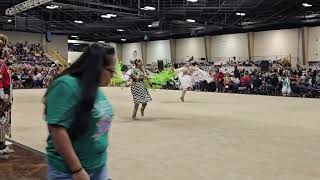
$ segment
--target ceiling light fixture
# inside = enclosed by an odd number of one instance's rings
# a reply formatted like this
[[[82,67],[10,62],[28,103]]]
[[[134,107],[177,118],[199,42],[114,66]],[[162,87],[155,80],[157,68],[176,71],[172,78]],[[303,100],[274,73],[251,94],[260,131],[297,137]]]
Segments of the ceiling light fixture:
[[[105,41],[97,41],[100,43],[105,43]]]
[[[247,13],[243,13],[237,12],[236,15],[239,16],[245,16],[246,14]]]
[[[106,15],[101,15],[102,18],[114,18],[118,16],[114,14],[104,14]]]
[[[155,7],[147,6],[143,7],[145,8],[141,8],[139,9],[144,10],[148,11],[148,10],[152,11],[156,9]]]
[[[193,19],[187,19],[186,21],[191,23],[195,23],[196,21]]]
[[[75,46],[79,46],[81,44],[72,44]]]
[[[76,35],[71,35],[72,38],[78,38],[78,36]]]
[[[52,9],[50,10],[55,9],[59,8],[60,7],[56,5],[49,5],[45,7],[48,9]]]
[[[315,14],[306,15],[305,18],[308,19],[315,18],[320,16],[320,14],[314,13]]]
[[[151,24],[147,26],[150,28],[153,27]]]
[[[302,6],[307,7],[312,7],[314,5],[307,3],[302,3]]]
[[[192,3],[197,2],[198,2],[198,0],[186,0],[189,2],[194,2]]]
[[[74,23],[82,24],[84,22],[80,20],[75,20]]]
[[[126,30],[122,29],[117,29],[118,32],[124,32]]]
[[[127,41],[127,39],[123,38],[122,37],[121,41]]]
[[[13,21],[10,19],[8,19],[7,22],[11,23]]]

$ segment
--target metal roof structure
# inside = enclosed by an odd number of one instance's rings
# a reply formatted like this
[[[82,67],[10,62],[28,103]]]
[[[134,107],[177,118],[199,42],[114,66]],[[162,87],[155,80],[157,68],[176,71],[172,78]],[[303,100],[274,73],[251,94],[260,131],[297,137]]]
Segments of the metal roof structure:
[[[55,0],[49,3],[31,9],[12,16],[5,16],[5,9],[11,7],[24,1],[25,0],[0,0],[0,30],[12,30],[42,33],[49,32],[67,35],[72,39],[71,35],[78,36],[80,40],[94,41],[119,42],[125,38],[129,42],[139,41],[200,36],[244,32],[308,26],[315,26],[320,25],[320,0]],[[303,6],[302,3],[308,3],[312,7]],[[53,8],[47,9],[51,4]]]

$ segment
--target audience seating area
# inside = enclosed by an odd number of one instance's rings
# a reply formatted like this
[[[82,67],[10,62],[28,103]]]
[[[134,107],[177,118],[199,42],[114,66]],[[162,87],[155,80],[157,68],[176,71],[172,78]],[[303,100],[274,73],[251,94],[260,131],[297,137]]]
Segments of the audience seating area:
[[[219,64],[211,62],[193,63],[194,66],[198,66],[199,68],[208,72],[213,77],[214,81],[210,83],[205,82],[195,82],[193,90],[196,91],[249,94],[280,96],[309,97],[314,98],[320,98],[320,72],[318,67],[307,68],[301,67],[293,68],[287,59],[276,61],[270,61],[268,70],[262,70],[259,62],[247,61],[231,61]],[[6,49],[9,67],[11,71],[14,88],[44,88],[48,86],[51,80],[64,69],[51,58],[46,54],[40,44],[30,44],[26,42],[13,44],[9,43]],[[179,89],[179,82],[177,78],[173,81],[169,82],[161,88],[165,89]],[[184,63],[177,63],[175,64],[168,64],[164,67],[171,67],[178,68],[184,65]],[[159,72],[156,70],[150,66],[150,70],[154,72]],[[126,71],[128,68],[124,66],[122,71]]]
[[[47,87],[51,80],[61,71],[62,67],[55,63],[53,59],[52,59],[44,52],[43,47],[39,44],[30,44],[26,41],[27,42],[13,44],[9,42],[6,48],[6,53],[7,63],[11,72],[13,83],[13,88],[42,88]]]
[[[230,62],[217,65],[213,63],[194,63],[192,64],[206,71],[213,77],[214,81],[210,83],[205,82],[198,82],[194,83],[193,91],[219,92],[224,93],[230,93],[253,94],[260,95],[283,96],[301,97],[320,98],[320,72],[318,67],[301,67],[293,68],[287,59],[276,61],[270,61],[268,69],[262,71],[261,67],[259,63],[250,61],[234,62]],[[176,77],[175,82],[169,82],[161,88],[166,89],[178,89],[179,85],[178,79]],[[172,65],[176,68],[181,67],[185,63],[180,63]]]

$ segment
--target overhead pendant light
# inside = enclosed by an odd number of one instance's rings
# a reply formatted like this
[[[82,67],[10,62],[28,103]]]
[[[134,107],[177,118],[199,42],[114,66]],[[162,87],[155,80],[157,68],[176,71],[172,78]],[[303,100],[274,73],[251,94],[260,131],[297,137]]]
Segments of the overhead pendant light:
[[[307,3],[302,3],[302,6],[307,7],[312,7],[314,5]]]
[[[102,18],[114,18],[118,16],[114,14],[104,14],[106,15],[101,15]]]
[[[245,13],[237,12],[236,15],[239,16],[245,16],[247,14]]]
[[[60,7],[56,5],[49,5],[45,7],[48,9],[52,9],[50,10],[55,9],[59,8]]]
[[[196,21],[193,19],[187,19],[186,21],[191,23],[195,23]]]
[[[7,22],[10,23],[13,21],[10,19],[8,19]]]
[[[84,22],[80,20],[75,20],[74,23],[82,24]]]
[[[122,29],[117,29],[118,32],[124,32],[126,30]]]
[[[124,38],[122,38],[121,41],[125,41],[124,42],[128,40]]]
[[[142,10],[146,10],[146,11],[150,10],[151,11],[156,10],[156,8],[151,6],[146,6],[143,8],[139,8]]]

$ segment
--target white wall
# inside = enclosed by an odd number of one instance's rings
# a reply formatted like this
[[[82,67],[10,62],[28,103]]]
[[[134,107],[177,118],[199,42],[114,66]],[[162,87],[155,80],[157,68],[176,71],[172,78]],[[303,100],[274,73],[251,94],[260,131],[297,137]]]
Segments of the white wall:
[[[310,27],[309,30],[309,51],[308,56],[309,61],[320,61],[320,27]]]
[[[78,59],[83,53],[83,52],[68,51],[68,63],[72,63]]]
[[[194,58],[204,58],[206,57],[205,50],[205,42],[204,37],[198,37],[196,38],[177,39],[176,42],[176,59],[181,59],[185,60],[187,56],[191,57],[194,56]]]
[[[248,58],[249,56],[248,43],[248,37],[247,33],[242,33],[240,34],[232,34],[213,36],[211,39],[211,57],[243,57]]]
[[[164,63],[170,63],[171,61],[170,43],[170,40],[162,40],[160,41],[151,41],[147,43],[147,62],[148,64],[152,64],[153,62],[157,62],[157,60],[164,60]]]
[[[84,52],[68,51],[68,62],[71,63],[72,63],[80,57],[83,53]],[[108,44],[115,48],[115,54],[116,52],[115,56],[118,58],[120,57],[117,57],[119,52],[121,55],[121,45],[119,49],[119,45],[115,43],[106,43]],[[85,41],[80,42],[82,41],[70,41],[68,42],[77,43],[84,43],[84,42]],[[93,42],[85,42],[85,43],[90,44],[95,43]]]
[[[53,49],[59,53],[63,58],[67,60],[68,58],[68,38],[67,36],[57,35],[53,35],[52,41],[50,42],[48,42],[44,41],[43,45],[48,47],[49,48]],[[45,34],[44,37],[45,39]]]
[[[294,57],[298,57],[298,53],[299,45],[298,40],[299,38],[298,33],[298,29],[283,29],[285,30],[265,31],[259,32],[255,32],[254,37],[254,56],[267,56],[286,55],[290,55],[290,54]]]
[[[130,64],[130,60],[131,60],[133,56],[133,52],[136,51],[137,51],[137,58],[142,59],[142,54],[141,43],[139,42],[135,43],[127,43],[122,45],[122,60],[123,64]]]

